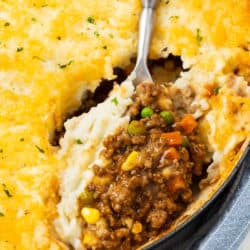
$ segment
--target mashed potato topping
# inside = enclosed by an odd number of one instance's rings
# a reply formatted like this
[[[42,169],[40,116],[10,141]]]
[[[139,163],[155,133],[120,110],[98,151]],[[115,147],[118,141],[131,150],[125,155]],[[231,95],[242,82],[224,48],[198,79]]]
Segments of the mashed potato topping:
[[[93,91],[103,78],[110,79],[114,78],[113,68],[117,66],[126,67],[130,59],[136,53],[136,33],[140,6],[140,2],[132,0],[120,1],[113,0],[101,1],[95,1],[77,0],[73,1],[43,0],[33,1],[29,0],[21,1],[0,1],[0,99],[2,106],[0,114],[0,237],[0,249],[17,249],[21,250],[34,249],[60,249],[62,245],[55,240],[50,225],[56,212],[58,179],[58,170],[63,164],[56,159],[57,148],[51,146],[50,142],[55,130],[62,130],[64,119],[81,104],[82,97],[88,89]],[[12,195],[8,197],[3,190],[3,183]]]
[[[127,80],[120,86],[116,86],[107,100],[96,107],[91,109],[89,113],[81,115],[66,122],[66,132],[64,137],[61,142],[60,157],[66,159],[66,169],[63,173],[61,179],[61,186],[60,191],[61,201],[58,206],[59,217],[55,222],[56,228],[62,240],[72,244],[77,249],[81,249],[81,243],[80,239],[82,230],[80,221],[78,217],[79,213],[78,199],[93,176],[92,166],[95,164],[104,165],[104,158],[99,155],[104,146],[102,143],[106,136],[113,133],[115,129],[121,126],[126,126],[129,120],[129,116],[123,116],[127,108],[131,103],[130,97],[133,93],[134,88],[131,81]]]
[[[250,28],[248,20],[250,19],[250,4],[248,0],[244,0],[237,2],[230,0],[224,0],[218,1],[214,0],[202,1],[198,0],[182,1],[168,1],[161,1],[157,14],[158,15],[151,54],[154,57],[165,56],[171,53],[175,55],[180,55],[183,59],[185,68],[200,62],[200,56],[205,57],[213,52],[217,53],[226,49],[232,50],[236,48],[249,48],[250,44]],[[210,64],[208,59],[206,64]]]
[[[58,177],[63,168],[73,167],[80,162],[67,162],[71,154],[79,154],[82,144],[74,144],[74,137],[69,136],[69,142],[63,141],[63,147],[58,158],[58,148],[51,146],[50,141],[56,131],[60,131],[67,116],[80,106],[83,97],[87,90],[93,91],[103,79],[114,79],[113,68],[117,66],[125,68],[129,65],[130,59],[136,55],[137,31],[138,19],[141,7],[139,0],[114,0],[92,1],[86,0],[60,1],[56,0],[20,1],[6,0],[0,2],[0,100],[2,105],[0,115],[0,249],[6,250],[15,249],[62,249],[66,247],[56,239],[52,223],[57,215],[57,204],[59,200],[57,193],[60,184]],[[150,58],[161,58],[172,54],[182,57],[184,68],[188,69],[176,83],[186,93],[190,93],[192,108],[196,117],[207,114],[203,128],[205,133],[210,132],[209,142],[214,145],[213,149],[220,151],[219,160],[224,152],[223,147],[227,146],[227,155],[235,154],[233,147],[249,134],[249,94],[250,70],[249,35],[250,5],[248,0],[235,1],[231,0],[217,1],[213,0],[167,1],[162,0],[157,11],[156,24],[151,49]],[[66,219],[66,210],[59,215],[63,218],[56,223],[59,232],[64,225],[67,229],[63,233],[66,241],[72,240],[72,230],[70,220]],[[68,122],[70,131],[78,127],[77,122],[87,129],[81,117]],[[210,99],[210,94],[216,85],[222,87],[219,95]],[[234,166],[231,162],[220,166],[224,169],[230,165],[229,171]],[[218,131],[215,127],[223,127],[228,129]],[[232,138],[225,133],[235,134]],[[81,140],[78,136],[79,131],[74,136]],[[76,196],[73,191],[73,203]]]

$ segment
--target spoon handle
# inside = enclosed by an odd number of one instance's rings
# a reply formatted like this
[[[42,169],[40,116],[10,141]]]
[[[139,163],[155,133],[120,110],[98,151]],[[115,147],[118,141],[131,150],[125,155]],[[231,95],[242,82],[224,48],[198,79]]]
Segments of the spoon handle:
[[[135,85],[143,81],[148,81],[152,82],[152,78],[149,72],[147,65],[147,58],[148,56],[151,39],[152,31],[153,27],[154,11],[156,4],[159,1],[155,0],[144,0],[142,1],[143,9],[141,15],[139,24],[138,45],[138,51],[136,64],[135,68],[133,72],[135,73],[136,77],[133,81]]]

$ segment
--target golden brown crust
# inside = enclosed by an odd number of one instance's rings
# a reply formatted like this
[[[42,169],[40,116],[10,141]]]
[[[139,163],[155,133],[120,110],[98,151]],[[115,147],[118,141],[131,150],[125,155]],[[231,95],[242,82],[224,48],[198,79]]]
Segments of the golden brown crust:
[[[57,241],[52,231],[51,221],[55,216],[56,210],[59,169],[64,168],[64,162],[59,162],[55,156],[57,150],[50,145],[49,138],[54,128],[61,128],[66,115],[80,105],[80,95],[87,89],[94,90],[102,78],[113,78],[112,68],[116,66],[127,67],[136,50],[136,32],[140,6],[140,0],[112,1],[99,1],[96,7],[95,1],[75,0],[69,6],[67,1],[36,1],[36,4],[28,0],[21,5],[17,2],[0,1],[0,101],[2,105],[0,115],[0,249],[8,250],[16,248],[21,249],[64,249],[63,245]],[[152,58],[166,57],[170,53],[181,56],[186,67],[196,64],[196,71],[213,72],[218,75],[231,74],[236,68],[239,75],[250,81],[249,49],[250,35],[250,1],[244,0],[236,2],[231,0],[215,1],[173,1],[161,1],[157,14],[156,26],[151,53]],[[231,163],[227,163],[228,156],[222,161],[223,178],[208,190],[205,197],[210,197],[230,172],[242,151],[239,151]],[[225,98],[235,103],[246,102],[244,113],[250,110],[249,100],[242,97],[231,98],[225,93]],[[3,190],[2,184],[6,185],[13,196],[9,198]],[[225,117],[235,122],[236,117],[231,117],[228,109]],[[221,108],[212,102],[211,107],[220,113]],[[94,23],[88,17],[96,17]],[[234,134],[234,126],[228,129]],[[245,138],[246,134],[237,135],[241,138]],[[217,143],[216,137],[225,136],[221,134],[214,137]],[[195,203],[190,211],[195,211]],[[228,137],[220,147],[227,143]],[[206,124],[206,130],[211,129]],[[247,127],[246,133],[250,133]]]

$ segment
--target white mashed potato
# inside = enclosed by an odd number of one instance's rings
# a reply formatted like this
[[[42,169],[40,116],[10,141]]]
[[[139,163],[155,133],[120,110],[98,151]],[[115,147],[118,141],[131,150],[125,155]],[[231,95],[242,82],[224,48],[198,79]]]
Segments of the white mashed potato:
[[[115,86],[110,96],[104,102],[93,108],[89,112],[78,117],[73,118],[65,123],[66,131],[64,138],[61,141],[61,149],[59,153],[61,159],[65,159],[66,165],[66,170],[62,173],[60,191],[61,200],[58,206],[58,217],[55,221],[55,227],[62,240],[73,245],[75,249],[83,249],[80,238],[82,234],[82,230],[81,223],[78,217],[79,215],[78,198],[90,181],[93,176],[92,165],[97,164],[100,166],[104,165],[104,159],[99,155],[103,148],[103,144],[102,143],[106,136],[111,134],[119,127],[128,124],[129,120],[129,116],[125,114],[126,108],[132,103],[130,98],[133,93],[134,89],[132,82],[128,80],[119,85]]]

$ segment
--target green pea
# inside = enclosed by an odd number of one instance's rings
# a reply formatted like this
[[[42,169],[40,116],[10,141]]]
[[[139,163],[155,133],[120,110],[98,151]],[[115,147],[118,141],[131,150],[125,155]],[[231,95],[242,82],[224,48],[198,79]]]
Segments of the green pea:
[[[145,133],[145,129],[144,126],[138,121],[134,120],[129,123],[127,131],[128,131],[129,135],[140,135],[144,133]]]
[[[164,119],[167,124],[168,125],[172,125],[174,122],[174,118],[172,113],[168,111],[162,111],[161,113],[160,111],[160,116]]]
[[[142,109],[141,112],[141,117],[144,118],[152,116],[154,112],[153,111],[150,107],[146,107]]]
[[[190,143],[188,137],[184,136],[182,138],[182,146],[185,147],[189,147]]]
[[[81,201],[85,204],[90,204],[88,205],[92,204],[94,200],[93,193],[89,191],[86,190],[82,192],[80,196]]]

